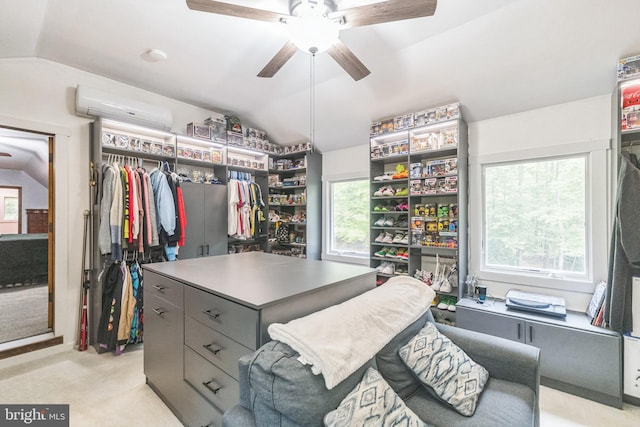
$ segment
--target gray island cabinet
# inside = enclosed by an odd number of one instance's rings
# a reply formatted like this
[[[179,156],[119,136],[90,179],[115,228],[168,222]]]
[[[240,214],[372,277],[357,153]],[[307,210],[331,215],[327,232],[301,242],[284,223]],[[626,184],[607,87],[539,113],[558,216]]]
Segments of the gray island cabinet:
[[[268,325],[275,322],[286,322],[344,301],[375,287],[375,270],[366,267],[330,262],[295,258],[255,252],[236,254],[144,265],[144,301],[145,313],[144,370],[148,383],[186,426],[220,426],[222,413],[238,402],[238,358],[255,350],[270,339],[267,333]]]

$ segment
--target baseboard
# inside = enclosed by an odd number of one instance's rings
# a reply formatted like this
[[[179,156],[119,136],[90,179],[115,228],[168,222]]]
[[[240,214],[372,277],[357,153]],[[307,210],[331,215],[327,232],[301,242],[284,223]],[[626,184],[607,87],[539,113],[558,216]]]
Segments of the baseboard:
[[[622,396],[614,396],[581,387],[545,377],[541,377],[541,384],[548,387],[552,388],[571,394],[587,399],[620,409],[622,409]]]
[[[635,406],[639,406],[640,408],[640,398],[624,394],[624,395],[623,399],[625,403],[628,403]]]
[[[13,366],[34,360],[46,357],[65,351],[73,349],[73,343],[63,344],[63,336],[58,336],[16,347],[0,351],[0,368],[4,368]]]

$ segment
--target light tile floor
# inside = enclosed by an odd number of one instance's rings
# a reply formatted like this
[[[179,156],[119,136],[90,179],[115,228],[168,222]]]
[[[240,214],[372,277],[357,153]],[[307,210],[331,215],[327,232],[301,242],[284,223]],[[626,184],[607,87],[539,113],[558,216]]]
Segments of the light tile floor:
[[[130,426],[179,427],[180,423],[172,413],[145,383],[142,346],[129,349],[119,357],[109,353],[97,355],[92,349],[85,352],[67,351],[44,358],[8,367],[9,363],[0,360],[0,402],[7,404],[15,403],[70,404],[70,425],[74,427]],[[635,427],[640,426],[640,407],[625,404],[623,411],[545,387],[541,387],[541,427],[571,427],[586,426]]]

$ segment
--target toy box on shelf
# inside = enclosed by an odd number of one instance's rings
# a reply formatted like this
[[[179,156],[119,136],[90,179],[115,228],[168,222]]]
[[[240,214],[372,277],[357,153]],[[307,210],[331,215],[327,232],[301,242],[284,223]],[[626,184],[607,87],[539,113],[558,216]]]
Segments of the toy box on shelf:
[[[621,85],[621,131],[627,131],[640,128],[640,80],[634,80]]]
[[[623,58],[618,61],[617,74],[617,78],[618,82],[634,79],[640,77],[640,55],[636,55],[629,57]]]
[[[438,150],[455,149],[458,143],[457,138],[458,131],[456,122],[445,122],[433,125],[417,128],[410,132],[410,148],[412,153],[431,151]]]
[[[192,137],[178,136],[177,141],[177,157],[180,159],[186,159],[210,163],[220,164],[224,163],[224,145],[219,143],[207,142]]]

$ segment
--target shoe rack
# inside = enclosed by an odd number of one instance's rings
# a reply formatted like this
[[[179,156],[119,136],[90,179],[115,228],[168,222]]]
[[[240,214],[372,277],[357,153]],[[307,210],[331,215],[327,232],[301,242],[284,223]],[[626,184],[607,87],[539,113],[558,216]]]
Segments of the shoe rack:
[[[455,103],[372,123],[370,139],[371,156],[370,177],[371,202],[370,217],[370,266],[377,269],[377,283],[382,284],[391,277],[405,275],[416,277],[435,290],[437,295],[432,311],[436,320],[455,324],[455,307],[457,300],[463,296],[464,281],[467,274],[467,238],[468,148],[467,127],[461,116],[459,104]]]

